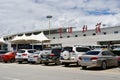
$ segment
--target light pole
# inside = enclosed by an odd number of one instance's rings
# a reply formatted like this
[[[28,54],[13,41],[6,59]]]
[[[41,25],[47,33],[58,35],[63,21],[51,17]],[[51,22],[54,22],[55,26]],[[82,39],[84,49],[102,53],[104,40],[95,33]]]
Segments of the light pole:
[[[47,17],[49,20],[49,40],[50,38],[50,20],[52,17],[53,16],[49,15]],[[50,44],[49,45],[50,47]]]

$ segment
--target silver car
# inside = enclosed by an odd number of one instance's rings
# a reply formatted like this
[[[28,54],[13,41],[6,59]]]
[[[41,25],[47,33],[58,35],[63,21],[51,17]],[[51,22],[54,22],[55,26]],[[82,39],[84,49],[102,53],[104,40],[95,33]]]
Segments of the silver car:
[[[16,61],[20,64],[23,62],[28,62],[28,55],[31,53],[33,53],[37,51],[34,49],[19,49],[21,50],[17,50],[19,51],[17,52],[15,57]]]
[[[29,53],[28,58],[28,62],[33,64],[37,63],[41,63],[41,52],[43,51],[37,51],[33,53]]]
[[[114,66],[118,66],[117,58],[115,57],[113,53],[107,50],[94,50],[86,52],[84,55],[79,56],[79,59],[82,69],[86,69],[88,67],[100,67],[102,69],[106,69],[107,67]]]

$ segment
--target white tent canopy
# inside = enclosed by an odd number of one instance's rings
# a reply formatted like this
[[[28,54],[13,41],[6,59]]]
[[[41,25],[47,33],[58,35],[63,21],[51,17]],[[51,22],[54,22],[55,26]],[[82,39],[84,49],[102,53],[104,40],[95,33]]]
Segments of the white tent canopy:
[[[28,43],[26,41],[27,37],[24,33],[22,36],[16,36],[9,42],[14,43]]]
[[[5,44],[6,43],[3,38],[2,36],[0,39],[0,44]]]
[[[24,34],[21,36],[17,36],[12,40],[9,42],[16,43],[32,43],[30,44],[35,43],[39,43],[50,42],[50,39],[49,39],[45,36],[43,32],[39,33],[41,34],[36,35],[32,34],[31,36],[27,36]]]
[[[39,33],[41,34],[36,35],[36,39],[41,41],[42,42],[49,42],[51,40],[49,39],[45,36],[43,32]]]

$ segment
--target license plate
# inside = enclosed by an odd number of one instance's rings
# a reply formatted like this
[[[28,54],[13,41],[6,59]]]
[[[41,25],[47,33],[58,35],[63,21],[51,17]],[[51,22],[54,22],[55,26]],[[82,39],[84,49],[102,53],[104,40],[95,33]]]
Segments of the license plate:
[[[21,57],[21,55],[18,55],[18,57]]]
[[[30,59],[30,61],[33,61],[33,59]]]
[[[43,55],[43,58],[46,58],[46,55]]]
[[[85,61],[91,60],[88,58],[83,58],[84,62]]]

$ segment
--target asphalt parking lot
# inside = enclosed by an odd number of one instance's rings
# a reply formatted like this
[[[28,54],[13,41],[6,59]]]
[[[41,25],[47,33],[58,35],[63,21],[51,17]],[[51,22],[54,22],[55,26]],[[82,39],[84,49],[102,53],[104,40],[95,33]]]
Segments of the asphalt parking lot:
[[[101,72],[105,72],[116,73],[120,73],[120,67],[110,67],[105,70],[101,70],[98,68],[88,68],[85,70],[82,69],[82,68],[75,65],[74,64],[69,66],[70,67],[66,67],[63,65],[57,65],[51,64],[47,66],[43,64],[29,64],[25,63],[21,64],[15,63],[0,63],[0,65],[11,65],[18,66],[22,66],[35,67],[35,66],[38,67],[50,69],[57,69],[70,70],[76,70],[89,71]]]
[[[64,65],[52,65],[46,66],[43,64],[30,64],[22,63],[24,64],[10,63],[0,63],[0,80],[40,80],[38,79],[47,80],[75,80],[99,80],[103,79],[106,80],[119,80],[120,78],[119,73],[120,75],[120,68],[116,67],[112,68],[108,68],[107,70],[100,70],[96,68],[89,68],[85,70],[82,70],[81,67],[79,67],[72,65],[69,67],[64,67]]]

